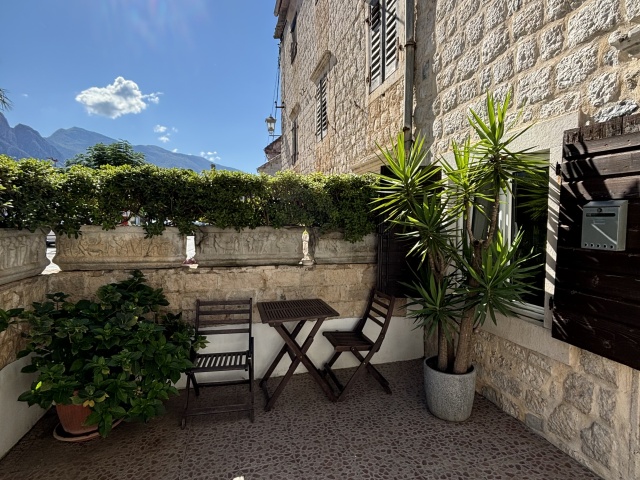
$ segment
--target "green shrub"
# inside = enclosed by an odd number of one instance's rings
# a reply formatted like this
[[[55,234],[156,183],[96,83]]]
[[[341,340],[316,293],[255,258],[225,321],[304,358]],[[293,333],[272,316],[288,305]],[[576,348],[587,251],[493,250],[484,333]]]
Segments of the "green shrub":
[[[81,225],[100,225],[105,229],[112,229],[131,218],[140,217],[148,236],[160,235],[167,226],[176,226],[184,235],[194,233],[196,222],[237,230],[267,226],[278,228],[286,226],[304,226],[324,231],[343,230],[347,240],[356,241],[375,229],[375,218],[371,212],[370,203],[375,194],[373,176],[311,174],[303,175],[284,171],[273,177],[226,171],[208,171],[198,174],[190,170],[161,168],[151,164],[114,166],[106,165],[95,169],[77,165],[63,170],[54,168],[50,163],[30,159],[18,161],[0,155],[0,228],[25,228],[52,227],[58,234],[77,235]]]
[[[0,192],[0,228],[7,228],[28,229],[33,232],[38,228],[48,228],[54,220],[55,210],[55,193],[61,178],[59,174],[50,162],[28,159],[17,162],[8,156],[0,155],[0,183],[3,187]]]

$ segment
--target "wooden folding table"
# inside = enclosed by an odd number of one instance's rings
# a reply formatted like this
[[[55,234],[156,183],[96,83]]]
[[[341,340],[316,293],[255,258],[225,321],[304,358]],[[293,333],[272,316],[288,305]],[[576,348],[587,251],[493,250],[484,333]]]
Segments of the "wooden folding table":
[[[268,399],[264,410],[269,411],[273,406],[300,363],[304,365],[312,377],[320,386],[331,401],[337,401],[330,385],[308,357],[306,353],[310,347],[318,330],[326,318],[340,315],[340,314],[321,299],[305,299],[301,300],[292,300],[265,302],[257,302],[257,306],[262,322],[275,328],[286,343],[279,352],[261,381],[260,386]],[[273,394],[269,395],[267,384],[270,377],[286,352],[289,354],[292,362]],[[316,321],[313,327],[301,346],[295,339],[307,321]],[[285,322],[298,322],[294,329],[290,332],[285,325]]]

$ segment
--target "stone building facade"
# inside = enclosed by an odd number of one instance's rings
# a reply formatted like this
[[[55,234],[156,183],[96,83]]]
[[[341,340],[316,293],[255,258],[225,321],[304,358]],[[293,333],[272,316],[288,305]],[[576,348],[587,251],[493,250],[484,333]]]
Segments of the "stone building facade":
[[[405,4],[415,8],[415,67],[412,74],[412,134],[424,134],[432,155],[450,156],[449,143],[471,135],[466,116],[470,107],[481,113],[486,92],[494,92],[499,99],[512,92],[512,118],[520,111],[515,128],[532,126],[514,148],[530,148],[547,156],[551,167],[562,160],[562,132],[636,111],[640,102],[640,63],[636,57],[640,52],[640,0],[409,0],[399,2],[398,18],[403,26],[407,20]],[[546,261],[545,300],[530,317],[500,319],[497,325],[486,325],[479,335],[474,359],[478,368],[478,392],[606,479],[640,479],[640,372],[554,339],[551,335],[552,314],[548,301],[554,290],[559,181],[554,168],[550,168],[550,195]],[[285,102],[282,167],[305,171],[357,172],[378,170],[375,142],[387,146],[403,127],[404,68],[400,68],[380,95],[370,89],[365,79],[371,63],[367,20],[375,1],[276,1],[277,36],[281,41],[282,98]],[[329,119],[336,128],[326,145],[316,141],[313,130],[307,133],[295,166],[290,159],[291,119],[297,114],[313,115],[313,94],[311,76],[323,51],[330,50],[334,63],[329,72]],[[292,65],[287,54],[291,44],[290,25],[297,13],[298,56]],[[400,61],[404,65],[410,34],[400,33]],[[299,124],[313,125],[310,117]]]
[[[402,128],[402,113],[404,82],[404,54],[400,41],[404,37],[403,22],[396,22],[396,68],[376,87],[371,81],[370,69],[369,6],[363,1],[341,1],[277,0],[276,7],[278,22],[274,36],[280,40],[280,55],[282,108],[282,169],[291,169],[303,173],[319,171],[330,173],[342,173],[377,169],[367,164],[381,165],[377,160],[377,144],[386,145]],[[326,78],[326,125],[324,132],[317,129],[317,103],[318,83]],[[398,20],[404,16],[404,2],[393,0]]]

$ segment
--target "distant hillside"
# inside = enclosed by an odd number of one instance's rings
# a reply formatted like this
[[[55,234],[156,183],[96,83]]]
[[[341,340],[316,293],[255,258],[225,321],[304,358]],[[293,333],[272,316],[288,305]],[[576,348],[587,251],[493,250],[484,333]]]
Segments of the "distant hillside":
[[[34,158],[45,159],[50,158],[58,160],[60,165],[77,154],[86,152],[87,148],[98,143],[110,144],[118,141],[101,134],[76,127],[65,129],[59,129],[50,136],[45,138],[32,128],[21,124],[11,128],[3,114],[0,112],[0,154],[5,154],[15,158]],[[174,167],[191,169],[195,171],[209,170],[213,163],[199,156],[175,153],[157,146],[149,145],[133,145],[134,150],[143,153],[147,162],[166,168]],[[223,165],[214,163],[216,169],[233,171],[237,170]]]

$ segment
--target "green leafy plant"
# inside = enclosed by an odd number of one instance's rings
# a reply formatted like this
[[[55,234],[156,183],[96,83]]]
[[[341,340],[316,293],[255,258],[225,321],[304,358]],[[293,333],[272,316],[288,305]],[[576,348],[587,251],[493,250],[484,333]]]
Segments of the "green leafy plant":
[[[382,151],[382,156],[391,173],[380,177],[376,207],[392,224],[401,227],[413,246],[411,252],[420,258],[418,278],[413,284],[417,297],[413,313],[418,323],[438,336],[438,370],[462,375],[470,369],[474,329],[490,318],[496,323],[496,313],[518,315],[514,309],[524,294],[535,288],[531,285],[532,253],[519,251],[523,234],[517,234],[510,244],[506,243],[498,227],[501,194],[509,192],[516,177],[521,186],[537,193],[531,200],[533,208],[546,208],[547,189],[540,186],[541,173],[547,166],[540,158],[526,151],[513,151],[511,145],[525,130],[512,134],[507,133],[506,117],[511,95],[498,104],[490,93],[486,97],[487,121],[471,110],[468,122],[480,139],[475,143],[453,144],[453,160],[451,164],[441,157],[425,168],[426,152],[423,139],[419,138],[409,152],[405,152],[403,135],[398,136],[396,148]],[[485,229],[474,228],[474,223],[485,223]]]
[[[9,323],[9,318],[28,323],[27,346],[18,356],[33,354],[30,365],[23,368],[24,373],[38,372],[38,376],[29,390],[20,395],[19,400],[46,408],[55,404],[80,404],[91,408],[91,413],[86,421],[86,425],[97,425],[100,435],[105,436],[110,432],[113,421],[120,419],[146,421],[163,412],[163,401],[178,393],[174,385],[190,365],[191,350],[203,347],[204,339],[196,336],[193,326],[181,320],[180,315],[161,312],[169,304],[161,289],[155,289],[146,284],[143,274],[135,270],[127,280],[102,286],[97,291],[96,300],[83,299],[72,303],[64,293],[48,294],[46,302],[33,304],[33,309],[27,311],[13,310],[0,312],[0,323]]]
[[[56,233],[78,236],[82,225],[99,225],[106,230],[113,229],[134,218],[139,219],[148,236],[160,235],[167,226],[177,227],[183,235],[193,234],[198,222],[219,227],[240,229],[267,226],[278,228],[289,226],[303,226],[324,231],[343,230],[348,241],[357,241],[375,230],[375,219],[370,207],[370,201],[375,195],[374,185],[376,181],[374,176],[281,173],[273,177],[236,172],[210,170],[199,174],[187,169],[168,169],[149,164],[136,165],[126,164],[116,166],[102,164],[92,168],[79,163],[64,169],[56,169],[49,162],[30,159],[17,161],[5,156],[0,156],[0,228],[52,228]]]
[[[86,153],[79,154],[66,162],[66,166],[80,165],[92,168],[97,168],[108,165],[113,166],[122,166],[126,165],[133,166],[145,165],[145,158],[143,153],[135,152],[132,145],[128,141],[121,140],[110,144],[99,143],[88,148]]]
[[[5,155],[0,155],[0,215],[0,228],[8,228],[27,229],[34,231],[39,228],[48,228],[55,221],[55,194],[61,178],[60,174],[50,162],[31,159],[25,159],[18,162]]]

